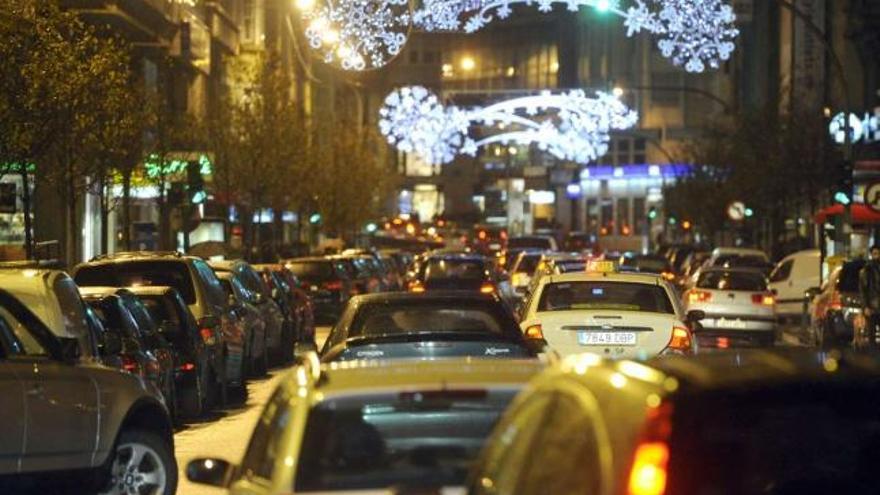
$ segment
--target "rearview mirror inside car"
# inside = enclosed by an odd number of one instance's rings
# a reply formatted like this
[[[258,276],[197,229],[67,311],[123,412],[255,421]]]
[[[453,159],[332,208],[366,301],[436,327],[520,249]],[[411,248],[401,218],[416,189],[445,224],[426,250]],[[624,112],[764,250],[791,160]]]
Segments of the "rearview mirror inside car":
[[[234,467],[230,462],[217,458],[197,458],[188,463],[186,469],[186,475],[188,480],[194,483],[203,484],[218,487],[225,487],[229,484]]]

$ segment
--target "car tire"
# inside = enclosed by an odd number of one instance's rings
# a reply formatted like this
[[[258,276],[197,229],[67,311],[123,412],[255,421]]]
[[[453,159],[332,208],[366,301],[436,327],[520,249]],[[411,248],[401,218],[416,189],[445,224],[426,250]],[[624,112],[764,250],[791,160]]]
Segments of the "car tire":
[[[109,463],[109,476],[102,495],[118,495],[147,492],[142,489],[150,489],[149,493],[156,493],[160,495],[174,495],[177,489],[178,477],[177,463],[170,445],[154,432],[141,430],[126,430],[120,433]],[[142,460],[135,466],[129,465],[131,459],[137,456]]]
[[[179,410],[182,417],[189,418],[199,418],[204,412],[205,401],[202,375],[201,371],[195,375],[194,383],[184,389],[180,395]]]

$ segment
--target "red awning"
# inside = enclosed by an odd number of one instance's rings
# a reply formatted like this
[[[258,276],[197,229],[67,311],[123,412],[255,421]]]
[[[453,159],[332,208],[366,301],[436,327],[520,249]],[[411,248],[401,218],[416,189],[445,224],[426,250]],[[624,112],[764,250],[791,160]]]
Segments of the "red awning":
[[[862,203],[853,203],[851,207],[852,220],[854,224],[880,224],[880,213],[869,208]],[[844,206],[840,204],[836,204],[820,210],[815,216],[814,220],[818,225],[826,222],[831,217],[842,215],[844,211]]]

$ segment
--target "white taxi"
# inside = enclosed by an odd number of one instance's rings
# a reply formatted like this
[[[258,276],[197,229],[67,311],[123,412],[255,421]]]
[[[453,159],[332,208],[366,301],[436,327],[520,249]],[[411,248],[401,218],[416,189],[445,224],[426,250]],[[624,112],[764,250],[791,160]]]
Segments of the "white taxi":
[[[562,357],[577,353],[590,352],[613,358],[632,358],[643,359],[666,353],[691,354],[693,341],[683,309],[671,285],[656,274],[617,273],[613,262],[593,262],[588,265],[586,271],[545,276],[541,278],[525,305],[521,321],[521,328],[527,338],[546,341],[545,351]],[[702,312],[693,312],[691,319],[699,319]]]

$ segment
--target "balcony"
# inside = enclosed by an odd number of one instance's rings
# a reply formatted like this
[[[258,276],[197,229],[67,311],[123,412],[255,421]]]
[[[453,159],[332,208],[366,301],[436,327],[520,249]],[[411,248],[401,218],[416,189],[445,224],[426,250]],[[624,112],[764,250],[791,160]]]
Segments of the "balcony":
[[[174,2],[167,0],[61,0],[62,6],[76,12],[89,23],[100,26],[106,26],[118,33],[137,46],[168,46],[172,37],[177,29],[178,7]]]

